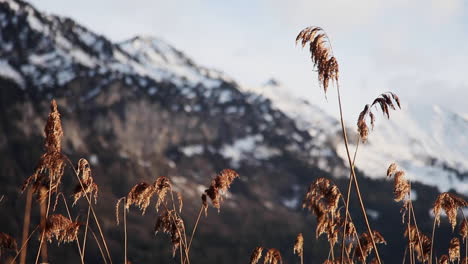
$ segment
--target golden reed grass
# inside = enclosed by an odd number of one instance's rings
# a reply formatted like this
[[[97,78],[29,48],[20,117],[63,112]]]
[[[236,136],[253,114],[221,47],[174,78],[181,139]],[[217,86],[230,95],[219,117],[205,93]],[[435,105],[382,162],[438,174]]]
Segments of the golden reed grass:
[[[445,192],[438,195],[438,196],[433,206],[433,211],[437,224],[440,224],[440,217],[442,210],[445,212],[452,227],[453,230],[456,226],[457,220],[457,212],[460,208],[467,207],[468,203],[462,198],[452,193]]]
[[[81,198],[87,194],[94,199],[95,203],[97,203],[97,197],[99,189],[92,176],[90,165],[86,159],[81,158],[78,163],[77,172],[80,176],[82,184],[78,184],[75,188],[73,196],[74,197],[73,206]]]
[[[264,256],[264,259],[263,264],[282,264],[283,262],[281,254],[279,250],[274,248],[269,248]],[[258,264],[262,256],[262,252],[266,249],[262,247],[256,247],[252,253],[249,264]]]
[[[400,101],[399,97],[395,94],[391,92],[387,92],[382,94],[373,101],[372,104],[366,104],[364,108],[359,115],[357,123],[358,131],[362,142],[365,142],[367,140],[369,133],[369,128],[366,121],[369,117],[371,125],[371,129],[373,129],[375,124],[375,115],[372,111],[373,106],[379,105],[381,110],[383,114],[390,118],[389,109],[397,110],[394,103],[395,102],[397,106],[401,109]]]
[[[45,141],[45,153],[41,156],[34,172],[24,183],[21,189],[23,192],[27,187],[32,186],[34,193],[39,194],[41,187],[45,187],[49,193],[57,192],[64,172],[65,164],[65,159],[61,152],[61,141],[63,136],[63,132],[61,124],[60,114],[57,107],[56,100],[51,100],[51,109],[44,131],[46,136]],[[38,196],[41,197],[48,197],[48,195],[44,196]]]
[[[183,242],[182,232],[185,235],[185,226],[183,221],[181,217],[173,210],[167,210],[159,216],[155,225],[154,229],[155,235],[159,232],[165,233],[170,235],[171,239],[172,247],[172,253],[174,258],[177,251]]]
[[[302,233],[299,233],[296,238],[293,250],[294,254],[298,254],[297,255],[302,258],[303,256],[303,247],[304,239]]]
[[[46,240],[50,243],[55,238],[59,244],[64,243],[72,242],[77,240],[79,228],[81,224],[77,222],[73,222],[66,217],[60,214],[53,214],[48,217],[46,224],[46,227],[44,235]]]
[[[217,208],[219,213],[221,203],[223,200],[222,194],[226,193],[232,183],[234,179],[239,177],[239,174],[235,171],[231,169],[224,169],[212,180],[211,184],[208,189],[207,188],[202,196],[202,202],[206,215],[208,206],[207,203],[207,198],[208,196],[211,200],[213,207]]]
[[[256,247],[252,253],[250,259],[250,264],[257,264],[261,258],[263,253],[264,248],[260,246],[258,247]]]

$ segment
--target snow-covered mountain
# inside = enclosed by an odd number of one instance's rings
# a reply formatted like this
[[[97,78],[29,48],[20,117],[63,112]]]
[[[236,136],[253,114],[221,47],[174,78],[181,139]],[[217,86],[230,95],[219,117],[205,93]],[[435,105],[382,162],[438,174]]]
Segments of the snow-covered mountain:
[[[468,120],[461,116],[435,104],[429,105],[422,103],[407,103],[403,101],[402,110],[392,111],[390,120],[383,116],[377,116],[376,127],[370,134],[369,139],[366,143],[360,145],[356,163],[357,168],[363,171],[367,175],[374,178],[383,178],[390,163],[396,162],[404,169],[411,180],[438,187],[442,191],[453,189],[461,193],[468,193]],[[313,135],[317,135],[323,151],[333,147],[342,159],[347,159],[345,149],[340,137],[341,130],[338,120],[324,112],[316,106],[289,93],[288,89],[275,80],[270,80],[264,85],[250,89],[272,100],[273,105],[295,120],[299,127],[306,130]],[[355,142],[351,141],[352,150],[356,147]],[[339,138],[330,136],[337,133]],[[348,128],[353,132],[357,129]],[[349,127],[353,123],[348,123]]]
[[[406,103],[402,105],[402,110],[392,112],[389,120],[382,116],[377,120],[375,129],[370,134],[368,142],[360,147],[357,160],[357,167],[363,170],[368,175],[372,177],[384,177],[386,168],[392,161],[396,161],[407,173],[412,181],[416,181],[437,187],[442,191],[453,189],[460,193],[468,193],[468,120],[457,114],[437,105],[413,104]],[[340,148],[339,154],[344,158],[344,149]]]

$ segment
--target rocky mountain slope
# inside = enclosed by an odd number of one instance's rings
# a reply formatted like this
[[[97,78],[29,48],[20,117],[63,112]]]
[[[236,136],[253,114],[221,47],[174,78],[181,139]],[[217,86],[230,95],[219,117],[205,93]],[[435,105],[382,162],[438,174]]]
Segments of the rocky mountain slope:
[[[0,192],[5,198],[0,204],[2,230],[20,238],[23,217],[24,195],[19,195],[19,187],[32,172],[42,151],[43,131],[51,97],[56,99],[61,113],[64,132],[64,152],[74,162],[83,157],[90,161],[95,179],[100,188],[97,209],[114,258],[122,259],[123,229],[115,224],[114,203],[129,191],[132,186],[142,181],[151,182],[158,176],[168,176],[185,200],[183,216],[190,230],[201,204],[200,195],[218,171],[224,168],[235,168],[242,177],[234,183],[220,213],[211,209],[200,225],[191,253],[197,263],[244,263],[248,261],[251,250],[258,245],[279,248],[287,262],[293,262],[292,247],[296,234],[303,231],[306,238],[306,254],[311,260],[327,258],[327,242],[314,238],[315,219],[300,208],[302,198],[311,182],[321,176],[334,177],[343,190],[346,181],[347,169],[340,155],[338,123],[315,106],[297,99],[278,100],[281,89],[273,80],[259,91],[242,88],[233,80],[221,72],[198,65],[185,55],[160,39],[149,37],[136,37],[121,43],[114,43],[67,18],[44,14],[20,0],[1,0],[0,5],[0,120]],[[398,205],[392,201],[392,183],[367,178],[360,174],[362,188],[373,189],[365,196],[376,229],[382,232],[389,243],[382,251],[389,260],[401,260],[404,250],[401,233],[394,233],[395,225],[402,225]],[[173,263],[168,238],[151,232],[157,216],[154,210],[143,216],[133,208],[129,216],[129,259],[134,263]],[[415,189],[426,194],[415,201],[417,214],[423,219],[430,219],[428,211],[437,192],[436,188],[415,184]],[[51,246],[51,263],[61,263],[66,258],[69,263],[80,263],[73,245]],[[86,263],[102,263],[97,248],[90,239]],[[75,183],[69,169],[65,175],[63,191],[70,193]],[[86,206],[74,206],[72,213],[82,219],[86,214]],[[431,222],[422,220],[421,227],[430,230]],[[362,220],[356,212],[357,227],[362,230]],[[38,241],[33,240],[30,248],[33,252]],[[36,215],[38,210],[36,204],[33,208]],[[358,211],[353,203],[352,210]]]

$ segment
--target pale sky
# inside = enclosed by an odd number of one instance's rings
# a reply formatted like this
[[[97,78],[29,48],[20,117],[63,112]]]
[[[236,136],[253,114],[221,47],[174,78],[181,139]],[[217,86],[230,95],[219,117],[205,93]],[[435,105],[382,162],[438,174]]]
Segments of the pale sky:
[[[75,1],[53,0],[32,0],[31,3],[41,10],[75,19],[97,33],[104,35],[115,41],[121,41],[137,35],[151,35],[165,40],[202,65],[223,71],[244,86],[259,86],[272,77],[277,79],[293,93],[310,100],[336,117],[337,112],[336,93],[331,89],[326,102],[323,92],[318,87],[316,74],[312,69],[308,51],[295,46],[294,40],[300,30],[308,26],[319,26],[325,29],[331,39],[334,51],[340,65],[340,78],[345,113],[348,120],[354,122],[363,106],[381,93],[387,91],[396,92],[404,103],[423,101],[431,104],[435,103],[468,117],[468,62],[468,27],[467,2],[463,0],[334,0],[321,1],[291,0],[238,0],[234,1],[206,0],[183,1],[179,0],[85,0]]]

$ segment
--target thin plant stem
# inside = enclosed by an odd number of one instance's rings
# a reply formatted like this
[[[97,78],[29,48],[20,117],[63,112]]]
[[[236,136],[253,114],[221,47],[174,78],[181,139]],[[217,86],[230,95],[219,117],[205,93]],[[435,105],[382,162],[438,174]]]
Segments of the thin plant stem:
[[[341,260],[345,259],[344,258],[345,244],[345,231],[347,223],[349,212],[349,206],[350,196],[352,184],[352,176],[350,172],[347,193],[347,197],[345,203],[345,217],[343,229],[342,243],[341,248]],[[359,138],[359,134],[357,137],[357,142],[353,158],[353,166],[354,166],[360,141]]]
[[[82,250],[82,256],[84,262],[85,252],[87,237],[89,223],[90,213],[90,208],[88,205],[87,216],[85,230],[83,241]]]
[[[380,257],[375,241],[373,233],[369,223],[367,215],[361,194],[354,168],[354,165],[351,159],[348,142],[343,115],[341,99],[340,90],[338,80],[336,83],[338,101],[340,116],[340,120],[342,128],[342,132],[345,145],[346,152],[349,164],[351,171],[352,177],[354,180],[356,192],[357,193],[361,208],[365,221],[373,246],[378,263],[380,264],[382,263]]]
[[[71,221],[73,221],[71,215],[65,198],[63,194],[64,193],[60,193],[56,195],[61,195],[63,199],[63,201],[65,205],[68,216]],[[78,250],[82,264],[84,264],[84,261],[83,256],[81,252],[81,249],[80,244],[78,239],[78,235],[76,238],[76,242],[77,244]]]
[[[29,240],[28,237],[29,232],[31,215],[32,197],[32,192],[33,194],[32,188],[28,188],[26,198],[23,227],[22,236],[22,243],[25,243],[25,241]],[[20,264],[24,264],[26,263],[27,251],[27,245],[21,253],[19,262]]]
[[[89,228],[95,240],[99,250],[103,259],[105,264],[107,264],[108,263],[103,250],[101,244],[100,246],[99,240],[96,235],[92,228],[90,226]]]
[[[43,229],[42,231],[41,238],[35,263],[37,264],[39,260],[39,255],[42,255],[42,260],[43,262],[47,262],[47,249],[46,245],[44,249],[42,249],[43,242],[44,244],[44,239],[45,231],[47,223],[48,215],[50,207],[52,191],[52,181],[49,181],[48,198],[47,205],[46,209],[45,214],[43,217],[43,221],[44,221],[42,228]]]
[[[202,205],[199,212],[196,222],[192,231],[192,232],[188,246],[187,251],[187,255],[189,255],[190,250],[193,239],[202,214],[204,207],[204,205]]]
[[[11,261],[10,264],[14,264],[17,257],[24,251],[22,250],[26,250],[27,246],[28,243],[32,236],[37,230],[40,226],[38,225],[31,233],[23,243],[20,249],[15,256]]]
[[[432,232],[431,245],[430,255],[429,264],[432,264],[433,249],[434,239],[436,224],[436,217],[434,214],[434,219]]]
[[[124,264],[127,264],[127,225],[126,216],[126,212],[125,205],[123,209],[124,221]],[[126,198],[124,198],[124,205],[126,202]]]

